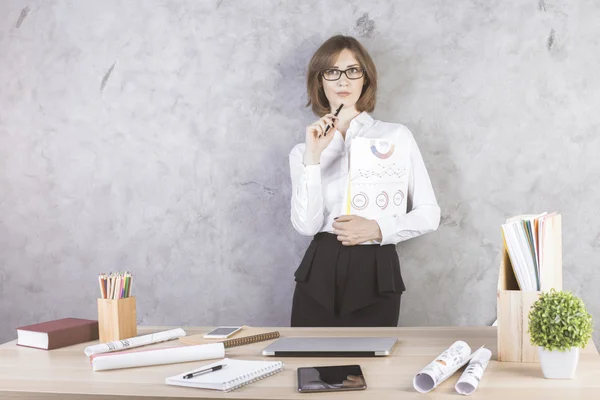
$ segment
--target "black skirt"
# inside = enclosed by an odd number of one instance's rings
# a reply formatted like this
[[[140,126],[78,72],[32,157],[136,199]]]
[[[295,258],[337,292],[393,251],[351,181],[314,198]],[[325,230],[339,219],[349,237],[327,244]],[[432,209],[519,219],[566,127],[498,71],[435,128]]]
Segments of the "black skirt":
[[[406,289],[401,276],[399,261],[395,245],[367,245],[343,246],[334,234],[322,232],[314,236],[299,267],[295,273],[296,286],[293,298],[291,318],[291,327],[310,326],[324,326],[337,327],[397,326],[399,315],[401,293]]]

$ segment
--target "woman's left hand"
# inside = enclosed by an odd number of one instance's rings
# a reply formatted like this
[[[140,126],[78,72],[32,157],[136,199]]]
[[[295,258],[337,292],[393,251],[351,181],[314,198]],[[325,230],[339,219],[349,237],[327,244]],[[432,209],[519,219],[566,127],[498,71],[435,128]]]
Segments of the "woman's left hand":
[[[343,215],[336,218],[333,224],[334,232],[337,236],[337,238],[344,246],[351,246],[371,240],[381,240],[382,238],[380,229],[378,223],[374,220],[367,219],[363,217],[355,215]]]

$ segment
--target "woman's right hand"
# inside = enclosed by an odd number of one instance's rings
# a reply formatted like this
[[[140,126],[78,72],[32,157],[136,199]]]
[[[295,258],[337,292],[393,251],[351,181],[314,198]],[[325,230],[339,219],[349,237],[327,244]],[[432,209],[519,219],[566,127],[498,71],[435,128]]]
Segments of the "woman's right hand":
[[[335,130],[336,130],[339,119],[331,113],[324,116],[306,128],[306,136],[305,141],[306,145],[304,157],[304,165],[318,164],[320,161],[320,157],[325,148],[330,144],[333,139]],[[330,127],[326,135],[325,134],[326,126],[329,125]]]

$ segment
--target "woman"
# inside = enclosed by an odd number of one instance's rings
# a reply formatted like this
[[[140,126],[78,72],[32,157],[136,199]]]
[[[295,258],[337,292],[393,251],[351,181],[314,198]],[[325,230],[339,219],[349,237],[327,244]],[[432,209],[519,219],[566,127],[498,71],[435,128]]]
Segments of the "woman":
[[[440,217],[440,210],[418,147],[409,130],[403,125],[374,120],[369,114],[375,109],[377,78],[375,65],[363,46],[355,38],[339,35],[330,38],[316,51],[309,64],[307,82],[309,100],[307,104],[320,119],[306,128],[305,143],[296,145],[289,154],[292,185],[291,218],[294,228],[301,234],[314,237],[295,275],[296,281],[291,317],[291,326],[398,326],[401,293],[405,290],[402,279],[395,244],[437,229]],[[407,143],[408,197],[408,212],[398,215],[370,219],[354,215],[343,215],[348,187],[349,160],[352,139],[360,137]],[[339,114],[334,116],[333,111],[343,104]]]

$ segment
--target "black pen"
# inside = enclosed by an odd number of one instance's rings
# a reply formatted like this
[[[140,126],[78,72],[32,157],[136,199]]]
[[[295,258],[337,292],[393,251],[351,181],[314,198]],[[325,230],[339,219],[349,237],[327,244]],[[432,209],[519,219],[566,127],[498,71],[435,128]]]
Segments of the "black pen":
[[[342,108],[343,108],[344,104],[340,104],[340,105],[334,114],[334,116],[336,116],[337,117]],[[324,136],[326,136],[328,132],[331,127],[328,125],[326,125],[325,132],[324,131]]]
[[[213,367],[197,371],[190,373],[184,376],[183,375],[183,379],[188,379],[196,376],[202,374],[219,370],[226,366],[227,365],[218,365]]]

